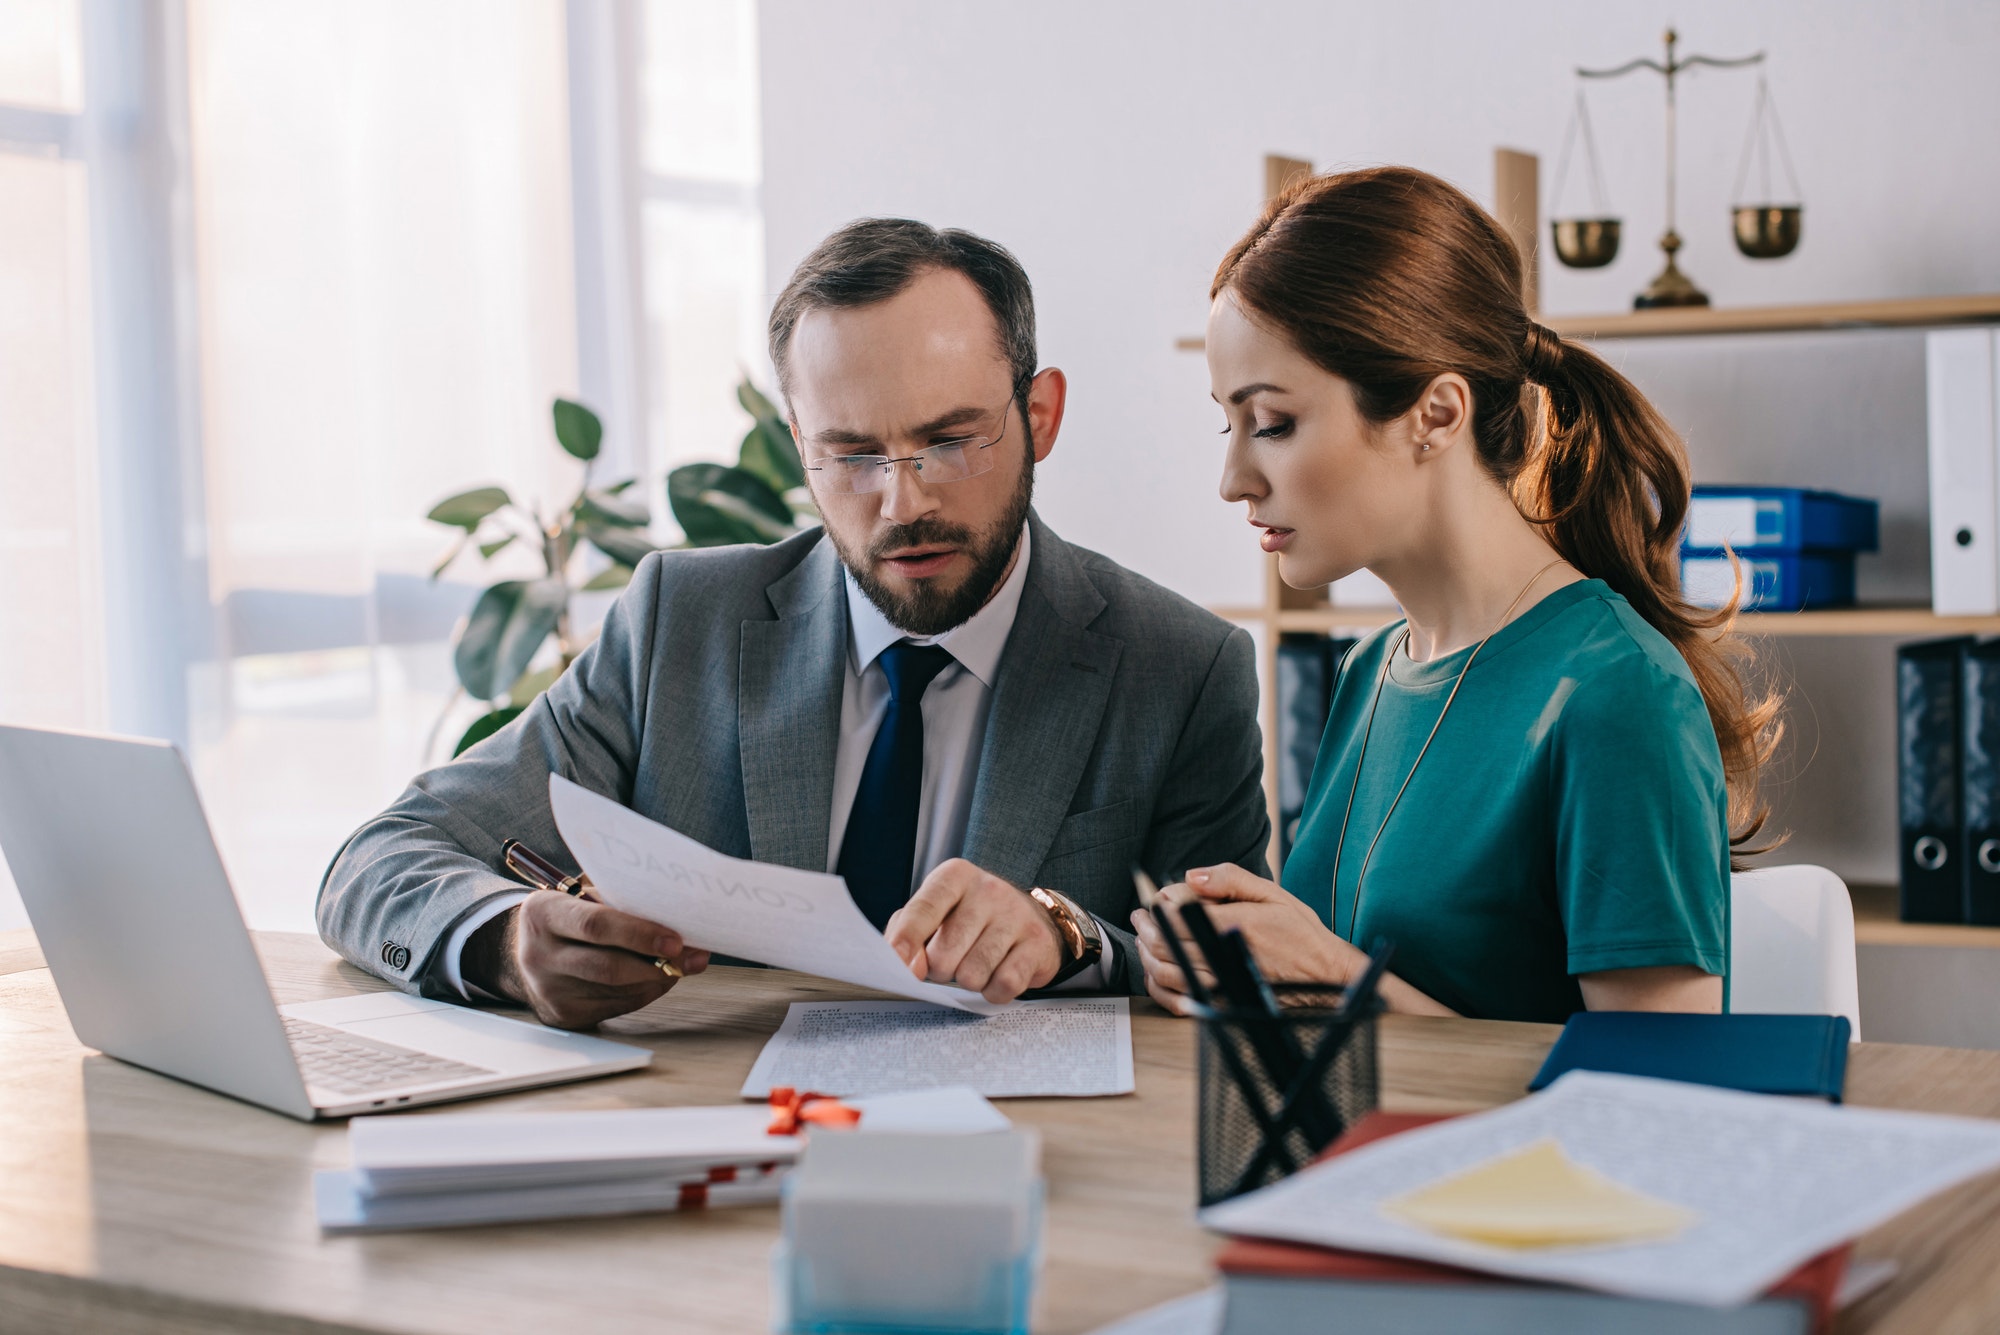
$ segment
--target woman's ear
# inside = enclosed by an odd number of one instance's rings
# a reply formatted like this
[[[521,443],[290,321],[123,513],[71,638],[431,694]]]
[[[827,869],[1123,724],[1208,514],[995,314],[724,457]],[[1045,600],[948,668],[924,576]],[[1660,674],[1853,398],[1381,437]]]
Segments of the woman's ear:
[[[1448,372],[1437,377],[1426,386],[1411,410],[1414,442],[1419,457],[1430,457],[1457,443],[1469,433],[1472,416],[1472,401],[1469,383],[1457,373]]]

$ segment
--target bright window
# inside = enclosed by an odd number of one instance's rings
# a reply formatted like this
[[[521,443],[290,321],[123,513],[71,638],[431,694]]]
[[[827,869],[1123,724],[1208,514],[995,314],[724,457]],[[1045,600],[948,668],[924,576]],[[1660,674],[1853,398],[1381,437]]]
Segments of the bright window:
[[[769,390],[764,331],[767,312],[759,189],[761,166],[755,0],[649,0],[644,9],[641,140],[644,256],[653,461],[658,468],[703,459],[732,461],[748,424],[733,395],[746,372]]]

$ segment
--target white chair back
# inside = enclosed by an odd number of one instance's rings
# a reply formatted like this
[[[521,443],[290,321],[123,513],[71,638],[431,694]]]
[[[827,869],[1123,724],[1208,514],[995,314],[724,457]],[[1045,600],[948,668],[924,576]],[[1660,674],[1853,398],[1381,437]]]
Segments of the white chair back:
[[[1852,904],[1846,886],[1833,872],[1817,866],[1788,866],[1736,873],[1732,876],[1730,1009],[1735,1013],[1843,1015],[1850,1021],[1853,1041],[1862,1039]]]

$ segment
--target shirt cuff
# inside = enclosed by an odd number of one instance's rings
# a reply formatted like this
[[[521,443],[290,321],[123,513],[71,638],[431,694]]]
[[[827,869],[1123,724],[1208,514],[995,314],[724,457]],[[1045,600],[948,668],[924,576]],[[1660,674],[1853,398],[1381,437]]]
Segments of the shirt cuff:
[[[1119,976],[1116,939],[1103,920],[1092,913],[1093,920],[1097,922],[1103,949],[1096,964],[1053,986],[1049,991],[1092,990],[1114,990],[1114,982]]]
[[[445,981],[453,991],[469,1000],[505,1001],[506,1000],[464,980],[462,964],[464,951],[473,934],[493,919],[526,899],[528,891],[499,894],[480,903],[455,926],[442,954],[440,966]]]

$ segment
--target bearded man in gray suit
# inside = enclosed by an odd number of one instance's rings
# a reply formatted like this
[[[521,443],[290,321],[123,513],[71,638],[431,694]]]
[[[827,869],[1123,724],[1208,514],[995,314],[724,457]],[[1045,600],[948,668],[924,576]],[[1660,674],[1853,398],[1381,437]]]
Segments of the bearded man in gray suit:
[[[1135,863],[1165,882],[1189,868],[1232,862],[1263,875],[1269,827],[1263,799],[1253,651],[1245,633],[1102,557],[1063,542],[1030,509],[1034,469],[1055,447],[1067,394],[1062,371],[1037,368],[1031,286],[1009,252],[972,234],[879,218],[848,225],[800,264],[770,317],[771,352],[823,527],[774,544],[658,553],[642,562],[594,645],[516,721],[449,764],[420,775],[392,807],[356,832],[331,863],[317,902],[321,935],[348,959],[409,990],[443,998],[514,999],[551,1024],[579,1028],[656,1001],[673,983],[655,957],[698,973],[709,956],[672,929],[583,899],[524,892],[499,869],[508,837],[569,862],[548,806],[547,775],[555,771],[724,853],[840,874],[916,976],[971,988],[998,1002],[1046,987],[1144,991],[1136,943],[1127,931]]]

